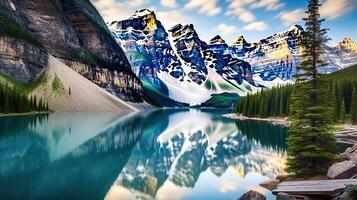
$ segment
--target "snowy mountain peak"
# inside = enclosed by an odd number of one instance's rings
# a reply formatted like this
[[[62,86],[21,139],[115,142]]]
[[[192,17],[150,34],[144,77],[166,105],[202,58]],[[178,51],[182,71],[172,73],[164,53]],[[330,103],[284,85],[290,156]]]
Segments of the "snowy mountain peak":
[[[198,39],[198,35],[194,28],[194,26],[193,24],[181,25],[183,24],[178,24],[176,25],[167,31],[171,32],[172,36],[175,40],[178,39],[184,38],[189,39],[193,37],[197,37]]]
[[[232,46],[242,51],[244,51],[243,54],[245,51],[250,45],[245,39],[244,36],[240,35],[238,36],[237,37],[235,41],[234,41]]]
[[[209,44],[213,45],[214,44],[226,44],[225,40],[219,35],[217,35],[209,41]]]
[[[137,10],[133,16],[131,18],[143,17],[146,16],[150,15],[151,16],[155,16],[155,15],[154,11],[152,11],[148,9],[139,9],[141,10]]]
[[[134,15],[132,15],[129,19],[121,21],[116,21],[108,22],[107,25],[109,29],[116,30],[143,30],[152,31],[156,29],[161,26],[163,26],[157,20],[154,11],[152,11],[148,9],[143,9],[136,11]]]
[[[303,27],[297,24],[293,25],[287,30],[290,31],[300,31],[300,32],[304,31]]]

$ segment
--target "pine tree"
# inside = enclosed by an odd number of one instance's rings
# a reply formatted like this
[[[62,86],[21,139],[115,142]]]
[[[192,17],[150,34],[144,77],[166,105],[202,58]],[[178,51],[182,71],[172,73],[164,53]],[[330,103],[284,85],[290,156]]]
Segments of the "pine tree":
[[[319,9],[320,5],[318,0],[309,0],[308,10],[306,11],[307,17],[304,18],[306,31],[303,33],[301,43],[304,49],[302,56],[304,61],[296,68],[298,72],[295,77],[296,81],[295,89],[292,98],[291,96],[290,134],[288,138],[288,149],[287,172],[299,176],[309,176],[317,174],[325,174],[329,166],[336,159],[336,139],[332,133],[331,122],[331,111],[328,100],[328,84],[322,77],[319,71],[325,64],[321,58],[324,51],[323,46],[329,39],[326,37],[327,29],[321,29],[321,24],[324,20],[320,19]]]
[[[352,98],[351,109],[350,114],[351,112],[351,121],[353,125],[357,125],[357,92],[355,88],[352,93]]]
[[[338,111],[339,113],[339,107],[337,106],[338,104],[338,100],[336,96],[336,88],[334,84],[332,83],[331,82],[330,92],[331,90],[330,94],[331,92],[330,101],[330,107],[333,108],[333,116],[332,114],[334,122],[337,122],[339,120],[339,116]]]
[[[346,120],[346,114],[347,116],[346,108],[344,100],[343,100],[341,104],[340,111],[340,119],[343,124]]]

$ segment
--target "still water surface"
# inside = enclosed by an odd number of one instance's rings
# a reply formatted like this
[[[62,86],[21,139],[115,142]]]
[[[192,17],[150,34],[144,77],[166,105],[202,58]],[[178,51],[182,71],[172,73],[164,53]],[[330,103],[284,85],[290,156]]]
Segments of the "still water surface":
[[[261,182],[270,179],[283,172],[286,155],[286,129],[262,122],[229,120],[221,115],[230,111],[218,110],[196,110],[162,110],[133,113],[57,113],[43,115],[27,116],[0,117],[0,199],[140,199],[176,199],[185,200],[192,199],[223,200],[236,199],[251,188],[266,195],[268,199],[275,199],[271,193],[257,185]]]

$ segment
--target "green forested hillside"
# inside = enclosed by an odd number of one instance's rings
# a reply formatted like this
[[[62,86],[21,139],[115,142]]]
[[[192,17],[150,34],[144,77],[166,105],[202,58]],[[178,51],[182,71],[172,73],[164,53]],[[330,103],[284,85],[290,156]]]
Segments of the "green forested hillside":
[[[31,84],[25,84],[21,82],[14,80],[9,77],[5,75],[0,73],[0,113],[23,113],[39,111],[48,111],[48,104],[40,99],[37,99],[36,96],[30,96],[28,95],[30,91],[43,81],[44,81],[44,77],[41,77],[36,81]]]
[[[332,107],[334,108],[332,116],[336,122],[344,122],[350,120],[355,124],[357,124],[357,64],[346,69],[327,75],[326,75],[329,85],[330,102]],[[280,86],[270,89],[264,89],[260,92],[245,97],[238,101],[236,105],[236,112],[244,115],[250,117],[285,117],[289,115],[289,106],[290,96],[294,88],[294,85],[286,85],[284,86]]]

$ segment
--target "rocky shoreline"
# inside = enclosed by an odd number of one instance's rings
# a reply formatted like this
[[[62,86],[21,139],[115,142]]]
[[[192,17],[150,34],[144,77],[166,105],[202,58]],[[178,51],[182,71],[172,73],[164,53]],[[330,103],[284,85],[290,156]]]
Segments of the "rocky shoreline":
[[[341,161],[332,165],[328,170],[326,176],[319,176],[313,177],[306,179],[291,177],[287,175],[279,175],[275,178],[271,180],[265,181],[259,184],[260,186],[269,190],[276,194],[276,200],[297,200],[301,199],[306,200],[321,199],[344,200],[354,200],[357,196],[355,196],[357,191],[351,191],[346,188],[352,186],[349,184],[342,184],[351,182],[353,187],[357,187],[357,142],[355,145],[349,148],[343,153],[341,154],[339,160]],[[285,184],[285,186],[294,182],[297,186],[300,182],[302,186],[303,184],[309,182],[321,183],[317,189],[316,185],[304,185],[305,194],[302,190],[299,195],[288,192],[279,192],[279,187]],[[253,190],[252,189],[237,199],[239,200],[264,200],[267,198],[258,192]],[[321,185],[327,182],[331,182],[332,187],[339,188],[334,195],[328,193],[324,194],[321,190],[321,188],[326,187]],[[316,194],[314,195],[310,195],[311,191],[313,191],[316,190]],[[316,195],[319,191],[321,195]]]
[[[337,126],[342,130],[339,130],[334,132],[335,135],[339,143],[343,143],[351,145],[353,145],[357,143],[357,125],[345,124]],[[273,118],[264,118],[248,117],[234,113],[224,114],[223,116],[230,119],[239,120],[250,120],[266,122],[275,125],[283,126],[284,127],[288,127],[289,123],[288,118],[277,118],[279,117]]]
[[[289,125],[288,118],[264,118],[248,117],[241,115],[239,115],[235,113],[230,113],[228,114],[222,115],[227,118],[239,120],[248,120],[261,121],[270,123],[274,125],[278,125],[286,127],[290,126]]]
[[[276,190],[280,184],[295,181],[293,182],[320,181],[325,181],[329,180],[333,182],[334,180],[338,181],[349,180],[356,180],[356,186],[354,183],[353,186],[357,188],[357,126],[348,124],[344,124],[340,127],[344,130],[340,131],[337,131],[334,133],[337,138],[339,142],[347,143],[353,145],[353,146],[346,149],[340,156],[337,163],[333,164],[329,169],[326,176],[318,176],[307,179],[292,177],[285,175],[279,175],[275,178],[261,183],[260,186],[272,191]],[[320,199],[347,200],[351,200],[356,199],[355,193],[348,192],[346,188],[348,184],[341,186],[340,192],[336,195],[328,198],[325,196],[312,196],[301,194],[303,195],[298,195],[281,192],[276,193],[277,200]],[[223,116],[231,119],[240,120],[251,120],[267,122],[276,125],[287,127],[289,124],[287,118],[253,118],[247,117],[233,113],[223,115]],[[253,199],[260,200],[266,200],[265,196],[253,190],[252,189],[237,199],[239,200],[249,200]],[[310,189],[315,190],[311,185]]]

